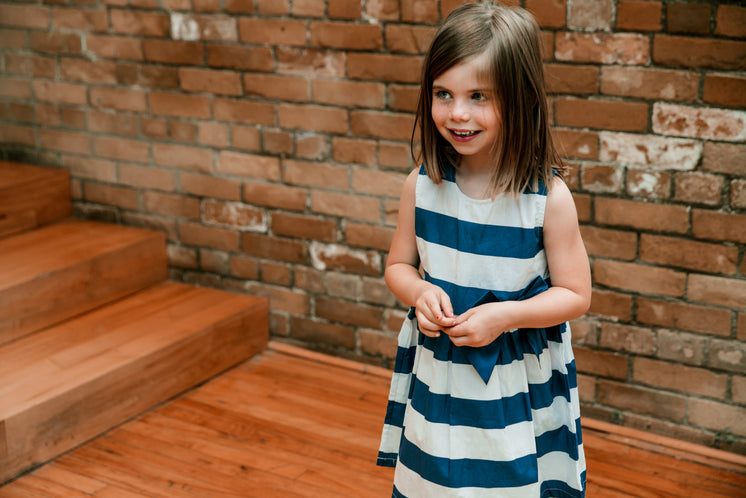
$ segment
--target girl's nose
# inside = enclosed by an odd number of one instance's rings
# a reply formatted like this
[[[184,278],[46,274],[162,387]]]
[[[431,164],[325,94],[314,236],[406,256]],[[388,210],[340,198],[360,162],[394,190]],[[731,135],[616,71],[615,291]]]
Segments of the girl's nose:
[[[455,121],[469,121],[469,112],[467,107],[463,103],[455,100],[451,109],[451,119]]]

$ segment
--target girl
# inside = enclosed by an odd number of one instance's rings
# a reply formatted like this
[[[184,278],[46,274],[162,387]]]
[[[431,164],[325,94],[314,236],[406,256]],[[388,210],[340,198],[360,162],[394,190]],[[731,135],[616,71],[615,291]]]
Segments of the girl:
[[[527,12],[485,3],[464,5],[454,10],[437,32],[425,60],[416,121],[419,125],[422,167],[409,175],[402,193],[398,222],[384,274],[391,291],[412,309],[401,330],[378,464],[395,467],[393,497],[455,497],[580,498],[585,492],[585,463],[581,438],[576,374],[567,321],[585,313],[590,303],[590,271],[571,194],[561,178],[562,165],[551,140],[537,24]]]

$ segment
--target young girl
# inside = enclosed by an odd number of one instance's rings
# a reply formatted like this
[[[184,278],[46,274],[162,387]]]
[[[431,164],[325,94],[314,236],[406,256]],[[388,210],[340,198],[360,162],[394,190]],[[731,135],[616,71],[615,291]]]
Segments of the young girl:
[[[585,464],[581,436],[576,372],[567,321],[584,314],[590,303],[590,272],[571,195],[562,178],[562,164],[551,141],[540,51],[539,28],[527,12],[486,3],[463,5],[451,13],[435,36],[425,60],[417,117],[423,166],[407,178],[401,198],[398,223],[387,262],[386,281],[393,293],[412,308],[401,330],[378,464],[395,467],[393,497],[457,497],[576,498],[585,496]]]

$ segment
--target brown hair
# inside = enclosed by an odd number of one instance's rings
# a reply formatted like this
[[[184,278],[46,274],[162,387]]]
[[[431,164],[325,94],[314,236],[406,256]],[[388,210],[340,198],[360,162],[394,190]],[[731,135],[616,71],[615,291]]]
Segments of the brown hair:
[[[495,147],[497,159],[489,190],[493,194],[501,192],[519,193],[528,188],[537,189],[540,180],[549,188],[553,169],[564,174],[565,168],[554,146],[550,132],[538,26],[533,17],[524,9],[503,7],[490,2],[461,5],[451,13],[437,32],[425,57],[415,123],[415,129],[419,123],[421,152],[415,154],[415,130],[412,135],[412,155],[417,162],[422,161],[430,178],[436,183],[440,183],[448,166],[458,167],[459,155],[438,131],[431,117],[433,81],[452,67],[487,52],[489,61],[484,70],[485,79],[496,92],[496,106],[502,122]]]

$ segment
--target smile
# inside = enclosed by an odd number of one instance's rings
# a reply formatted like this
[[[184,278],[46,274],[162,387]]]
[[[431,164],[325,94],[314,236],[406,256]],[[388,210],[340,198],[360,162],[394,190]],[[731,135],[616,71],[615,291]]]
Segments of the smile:
[[[459,130],[449,130],[453,138],[458,141],[468,141],[479,133],[479,131]]]

